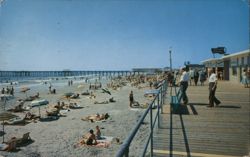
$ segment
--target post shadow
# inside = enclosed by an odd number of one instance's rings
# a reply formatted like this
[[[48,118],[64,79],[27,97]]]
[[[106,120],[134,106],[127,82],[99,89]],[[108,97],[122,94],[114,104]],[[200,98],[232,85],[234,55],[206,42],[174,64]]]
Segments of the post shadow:
[[[182,116],[182,114],[180,114],[180,119],[183,133],[184,140],[187,154],[187,157],[191,157],[190,149],[189,146],[188,139],[186,133],[184,124]]]
[[[189,104],[190,107],[194,115],[198,115],[198,113],[193,104]]]
[[[170,130],[169,128],[170,134],[169,133],[170,138],[169,136],[170,141],[169,146],[169,156],[172,157],[173,157],[173,116],[172,109],[170,109]]]

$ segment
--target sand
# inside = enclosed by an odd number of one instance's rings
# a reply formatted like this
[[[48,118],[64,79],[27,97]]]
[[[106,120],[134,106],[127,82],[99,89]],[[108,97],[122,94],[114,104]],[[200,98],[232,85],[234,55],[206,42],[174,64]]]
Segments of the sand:
[[[148,89],[147,84],[143,84],[144,88],[140,89],[133,87],[129,84],[127,85],[118,90],[110,90],[112,94],[111,96],[99,90],[93,91],[97,95],[96,99],[90,99],[86,96],[80,96],[80,99],[73,100],[70,102],[76,102],[84,108],[80,109],[72,109],[68,112],[66,117],[61,117],[57,120],[48,122],[32,122],[24,126],[12,125],[5,125],[5,141],[14,136],[17,137],[21,137],[25,132],[30,132],[30,135],[34,142],[24,147],[20,147],[17,152],[7,152],[1,151],[0,155],[11,157],[13,156],[18,157],[30,156],[35,157],[35,156],[48,157],[68,157],[72,156],[77,157],[77,156],[86,157],[98,156],[107,157],[115,156],[121,145],[114,142],[107,148],[100,148],[83,146],[75,148],[74,146],[79,140],[83,134],[87,133],[89,129],[94,129],[97,124],[101,129],[102,135],[118,138],[122,141],[126,139],[132,129],[135,125],[145,109],[133,110],[129,109],[129,101],[128,96],[131,90],[133,90],[135,100],[142,103],[151,101],[143,96],[144,90]],[[40,98],[49,100],[50,104],[54,104],[59,100],[68,103],[68,100],[62,99],[63,94],[67,92],[78,92],[80,93],[88,89],[88,84],[84,83],[84,80],[73,80],[74,82],[73,86],[68,86],[68,80],[59,80],[52,83],[52,89],[56,88],[58,94],[48,94],[48,88],[49,84],[43,84],[35,82],[29,82],[21,84],[15,86],[15,98],[7,102],[6,109],[11,108],[17,99],[26,97],[25,93],[20,93],[19,91],[21,86],[27,86],[32,89],[27,92],[27,96],[36,94],[36,92],[40,92]],[[141,150],[145,143],[145,138],[149,133],[149,125],[145,120],[145,125],[142,126],[134,140],[130,149],[130,156],[138,156],[141,154]],[[97,122],[93,123],[86,121],[82,121],[81,118],[96,113],[108,113],[111,117],[107,120],[103,122]],[[115,103],[103,104],[94,104],[94,101],[102,101],[107,100],[112,96],[116,101]],[[38,107],[37,106],[29,111],[38,115]],[[41,114],[45,115],[46,106],[41,106]],[[14,113],[22,117],[26,114],[26,112],[21,113]],[[107,80],[103,79],[103,87],[106,87]],[[25,106],[29,106],[30,102],[25,102]],[[78,88],[79,84],[83,87]]]

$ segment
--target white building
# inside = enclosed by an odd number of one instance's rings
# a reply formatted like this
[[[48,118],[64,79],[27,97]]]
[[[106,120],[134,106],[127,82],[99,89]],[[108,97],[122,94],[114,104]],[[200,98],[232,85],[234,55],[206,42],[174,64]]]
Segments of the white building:
[[[201,62],[205,65],[206,69],[211,69],[211,68],[215,69],[216,73],[221,76],[223,80],[227,80],[235,82],[240,82],[241,80],[242,73],[244,69],[249,70],[250,70],[250,49],[249,49],[242,51],[228,55],[226,55],[220,58],[216,58],[208,59]]]

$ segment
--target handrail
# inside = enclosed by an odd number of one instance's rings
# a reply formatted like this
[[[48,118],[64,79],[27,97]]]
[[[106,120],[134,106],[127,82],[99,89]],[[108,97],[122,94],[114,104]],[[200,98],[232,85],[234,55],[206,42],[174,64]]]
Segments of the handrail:
[[[129,148],[132,141],[134,137],[138,131],[140,127],[148,113],[150,110],[150,124],[151,128],[149,137],[148,138],[145,146],[143,152],[142,156],[144,156],[146,152],[149,142],[150,140],[151,142],[151,157],[153,153],[153,147],[152,149],[153,143],[153,129],[155,125],[157,117],[158,119],[158,128],[159,126],[159,110],[163,108],[161,108],[164,102],[165,96],[166,96],[167,82],[165,79],[160,87],[159,91],[157,94],[157,95],[150,104],[137,123],[130,133],[129,135],[121,146],[119,150],[116,155],[116,157],[121,157],[125,155],[125,157],[128,157],[129,155]],[[153,123],[152,112],[152,107],[156,100],[157,100],[157,114],[156,114],[154,122]],[[161,102],[160,100],[161,98]]]

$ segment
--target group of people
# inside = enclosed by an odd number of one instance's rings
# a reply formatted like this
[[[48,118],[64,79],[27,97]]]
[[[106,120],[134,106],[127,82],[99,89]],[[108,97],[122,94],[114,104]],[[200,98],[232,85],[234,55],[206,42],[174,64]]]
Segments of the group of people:
[[[198,81],[200,81],[201,85],[204,85],[204,83],[206,80],[206,73],[202,70],[199,71],[195,69],[190,69],[189,74],[190,80],[189,78],[189,83],[191,86],[193,82],[196,87],[198,85]]]
[[[186,67],[182,67],[184,68],[181,68],[179,73],[180,75],[180,77],[177,83],[179,85],[182,96],[181,98],[183,102],[183,104],[188,104],[188,97],[186,93],[187,90],[189,85],[191,84],[189,80],[194,79],[195,85],[197,85],[198,79],[199,77],[202,85],[204,85],[204,82],[207,78],[206,73],[203,71],[197,72],[199,71],[191,71],[190,73]],[[209,84],[209,102],[208,107],[210,107],[219,106],[219,105],[221,102],[216,98],[215,94],[217,87],[217,81],[218,79],[214,69],[209,69],[208,72],[208,76],[209,76],[208,80]],[[133,91],[131,91],[129,95],[129,107],[133,107],[131,106],[135,103],[134,98]],[[174,73],[168,73],[167,78],[168,79],[172,78],[171,81],[173,82],[171,82],[174,86],[176,83],[174,78],[173,80],[172,74]]]
[[[68,82],[68,86],[72,86],[73,84],[73,80],[69,80]]]
[[[208,69],[209,78],[208,83],[209,81],[209,103],[208,107],[214,107],[214,105],[215,103],[217,107],[221,102],[216,98],[215,94],[217,86],[217,76],[214,69],[210,69],[209,71]],[[186,91],[188,87],[189,75],[186,68],[182,68],[181,70],[180,85],[180,89],[183,95],[182,97],[184,105],[188,103],[188,98],[186,94]]]
[[[97,124],[96,129],[95,133],[94,130],[90,129],[88,133],[84,135],[83,136],[81,140],[80,140],[78,144],[82,145],[86,144],[87,145],[94,145],[98,144],[97,140],[101,140],[102,139],[101,134],[101,132],[99,127]]]
[[[56,89],[52,89],[52,85],[50,85],[49,88],[49,93],[52,94],[56,94]]]
[[[1,93],[2,94],[7,94],[14,95],[14,90],[13,86],[9,87],[7,85],[6,89],[4,88],[2,88]]]
[[[95,90],[101,88],[102,88],[102,84],[101,83],[97,83],[93,84],[90,83],[89,88],[89,90],[94,89]]]

